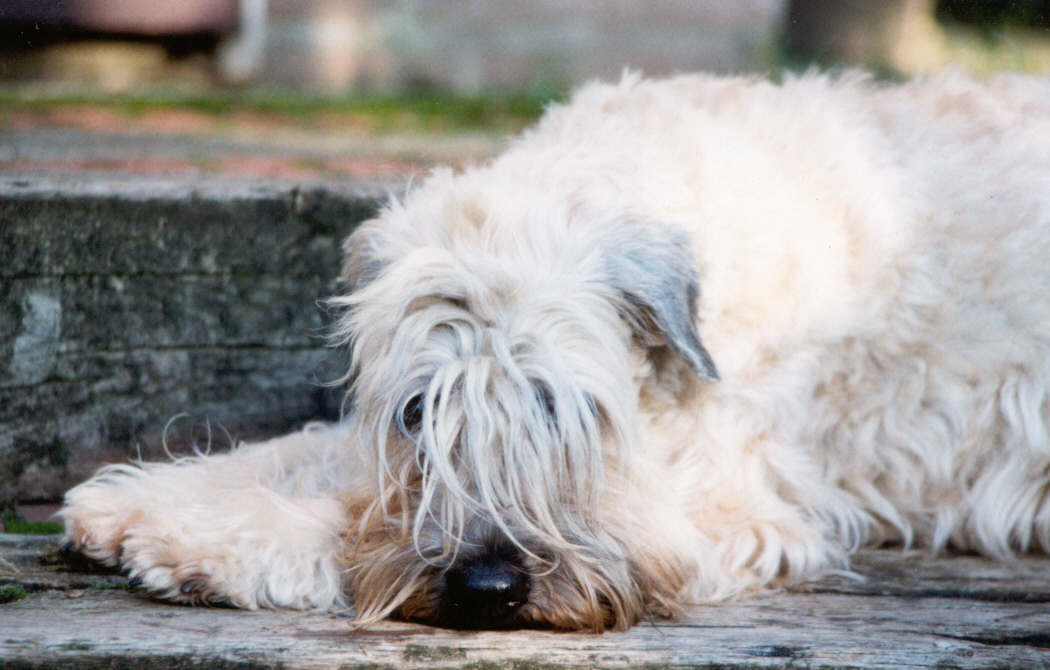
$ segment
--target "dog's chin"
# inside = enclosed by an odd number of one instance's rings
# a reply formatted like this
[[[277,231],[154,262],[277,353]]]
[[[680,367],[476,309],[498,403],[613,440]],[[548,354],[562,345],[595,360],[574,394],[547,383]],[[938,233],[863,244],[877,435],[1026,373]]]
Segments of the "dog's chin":
[[[622,603],[614,604],[602,596],[595,607],[579,607],[580,602],[570,603],[564,598],[556,598],[557,603],[550,602],[544,603],[542,598],[525,603],[504,613],[492,613],[466,606],[439,602],[424,603],[414,599],[406,603],[391,615],[391,619],[454,630],[487,630],[498,631],[530,629],[535,630],[598,632],[609,630],[626,630],[642,618],[644,612],[629,613]]]
[[[404,606],[391,615],[391,619],[446,629],[468,631],[481,631],[485,630],[500,631],[528,629],[551,629],[556,627],[543,621],[535,620],[524,614],[523,608],[507,616],[490,616],[465,608],[435,606],[422,608],[415,604]]]
[[[393,619],[458,630],[490,630],[545,629],[568,631],[602,632],[608,630],[626,630],[645,617],[665,618],[673,616],[676,611],[663,605],[664,600],[647,593],[630,569],[603,570],[599,567],[573,565],[574,559],[564,557],[556,564],[543,570],[529,569],[516,553],[495,558],[489,553],[466,560],[446,569],[428,569],[420,571],[414,589],[404,600],[388,610]]]

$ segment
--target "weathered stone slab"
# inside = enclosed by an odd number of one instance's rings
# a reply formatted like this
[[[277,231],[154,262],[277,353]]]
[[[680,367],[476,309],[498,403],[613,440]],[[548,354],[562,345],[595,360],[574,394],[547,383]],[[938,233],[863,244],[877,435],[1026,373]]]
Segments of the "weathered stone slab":
[[[163,442],[173,451],[229,445],[231,440],[277,433],[311,419],[337,416],[340,392],[321,383],[338,377],[338,359],[327,350],[323,337],[329,318],[318,301],[335,292],[341,241],[357,223],[373,214],[386,191],[375,185],[314,185],[306,187],[277,183],[89,177],[80,180],[26,175],[0,176],[0,416],[0,501],[54,498],[106,461],[163,456]]]
[[[697,608],[686,622],[646,622],[626,632],[595,635],[541,631],[457,632],[392,622],[356,630],[348,617],[321,614],[180,607],[159,603],[126,588],[119,575],[99,576],[106,581],[86,585],[53,563],[30,568],[27,552],[46,550],[53,539],[0,542],[0,559],[19,552],[20,577],[0,574],[0,583],[26,583],[28,594],[20,600],[0,605],[0,668],[75,668],[79,669],[149,667],[155,670],[179,668],[547,668],[886,668],[1010,668],[1016,670],[1050,667],[1050,580],[1046,558],[1023,558],[1012,564],[999,564],[972,557],[932,559],[885,550],[861,554],[855,566],[865,579],[832,578],[793,592],[778,592],[733,603]],[[45,586],[48,572],[54,585]]]

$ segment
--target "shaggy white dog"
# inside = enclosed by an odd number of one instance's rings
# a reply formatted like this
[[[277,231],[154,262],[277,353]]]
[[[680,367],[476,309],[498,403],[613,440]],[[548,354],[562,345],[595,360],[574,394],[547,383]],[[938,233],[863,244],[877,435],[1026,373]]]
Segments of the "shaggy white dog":
[[[692,604],[819,576],[861,545],[889,542],[1000,555],[1050,547],[1050,82],[1006,76],[983,83],[946,75],[886,87],[849,73],[836,78],[808,75],[783,82],[700,76],[588,86],[489,165],[458,174],[439,171],[349,237],[338,339],[352,348],[352,408],[346,420],[217,456],[138,466],[111,466],[69,493],[63,513],[71,546],[98,560],[127,568],[136,583],[163,597],[248,607],[353,608],[363,623],[389,615],[454,627],[548,626],[592,630],[627,627],[647,614],[676,615]]]

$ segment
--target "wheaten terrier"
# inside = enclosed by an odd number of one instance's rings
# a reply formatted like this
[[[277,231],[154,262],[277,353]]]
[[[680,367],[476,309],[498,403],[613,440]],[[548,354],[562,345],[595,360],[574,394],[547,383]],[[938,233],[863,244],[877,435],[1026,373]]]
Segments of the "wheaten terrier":
[[[675,616],[690,606],[813,577],[843,565],[856,547],[881,543],[978,551],[995,556],[1050,547],[1050,82],[1014,76],[980,83],[945,75],[887,87],[846,73],[837,77],[807,75],[782,82],[704,76],[587,86],[488,165],[456,174],[439,170],[349,237],[336,338],[352,351],[347,419],[224,454],[160,464],[110,466],[68,494],[63,514],[70,544],[92,558],[127,569],[136,584],[163,598],[244,607],[353,608],[359,623],[390,616],[453,627],[626,628],[646,615]]]

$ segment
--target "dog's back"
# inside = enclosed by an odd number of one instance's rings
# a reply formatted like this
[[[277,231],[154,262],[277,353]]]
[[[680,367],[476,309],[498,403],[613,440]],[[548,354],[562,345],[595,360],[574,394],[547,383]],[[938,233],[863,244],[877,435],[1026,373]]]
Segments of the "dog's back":
[[[760,466],[782,494],[768,502],[817,511],[841,536],[861,541],[900,540],[938,549],[948,545],[996,554],[1050,546],[1050,504],[1046,503],[1050,445],[1050,81],[1009,75],[982,82],[954,74],[927,77],[899,85],[883,85],[855,72],[835,77],[808,75],[775,84],[755,79],[688,76],[656,83],[629,77],[618,86],[596,85],[553,113],[516,149],[523,154],[569,145],[593,168],[583,187],[578,170],[560,178],[556,164],[546,178],[612,200],[653,220],[689,229],[700,275],[700,335],[722,374],[722,381],[703,389],[692,408],[699,420],[670,442],[688,441],[702,454],[718,448],[739,456],[716,468],[697,469],[686,490],[725,490],[725,508],[763,498],[732,475],[758,453]],[[800,539],[785,507],[766,518]],[[700,522],[710,529],[725,521],[716,515]]]

